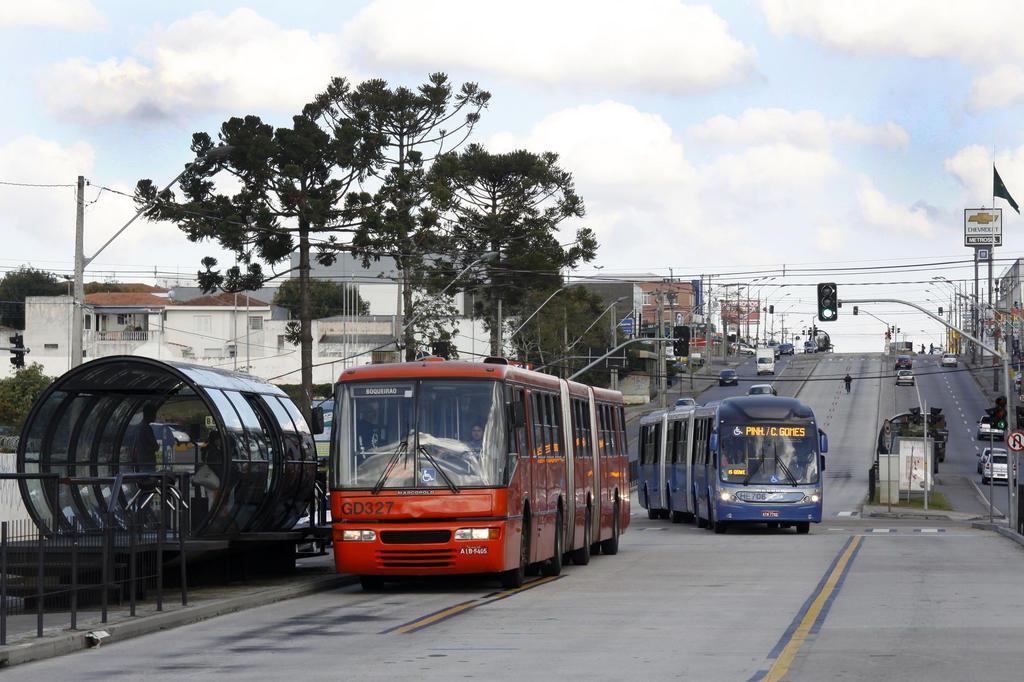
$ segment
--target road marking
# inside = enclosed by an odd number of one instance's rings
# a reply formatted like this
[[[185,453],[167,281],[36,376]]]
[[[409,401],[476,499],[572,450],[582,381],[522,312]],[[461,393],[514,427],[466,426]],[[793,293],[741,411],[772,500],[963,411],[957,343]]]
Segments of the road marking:
[[[869,528],[864,531],[868,533],[879,534],[885,534],[896,533],[898,529],[892,528]]]
[[[918,533],[945,533],[947,529],[943,528],[917,528],[912,531]]]
[[[850,538],[841,550],[828,571],[769,656],[775,661],[766,674],[759,673],[752,678],[769,682],[777,682],[787,675],[797,654],[811,632],[819,631],[862,543],[860,535]]]
[[[410,634],[473,609],[478,608],[552,582],[565,576],[551,576],[534,580],[520,587],[489,594],[482,597],[457,604],[383,631],[379,634]]]
[[[841,511],[836,513],[836,517],[852,517],[859,516],[859,511]]]

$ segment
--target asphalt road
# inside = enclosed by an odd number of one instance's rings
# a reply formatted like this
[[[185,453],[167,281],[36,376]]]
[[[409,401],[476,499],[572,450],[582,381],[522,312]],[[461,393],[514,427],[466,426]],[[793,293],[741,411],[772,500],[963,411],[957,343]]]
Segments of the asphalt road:
[[[946,461],[939,465],[939,478],[957,511],[987,515],[990,486],[982,486],[977,472],[978,456],[988,444],[976,439],[978,420],[990,406],[970,371],[962,364],[955,368],[942,368],[939,363],[940,356],[914,355],[915,387],[893,387],[893,401],[891,414],[903,412],[924,402],[928,407],[941,407],[946,417],[949,436],[946,452]],[[991,486],[996,513],[1000,514],[1006,509],[1007,489],[1005,483]],[[886,366],[887,372],[892,373],[893,366]],[[997,440],[996,447],[1006,447]],[[885,380],[894,383],[894,379],[890,378]]]
[[[807,535],[750,526],[719,536],[691,525],[649,520],[637,504],[617,556],[595,556],[587,567],[568,566],[559,579],[538,581],[522,591],[500,591],[494,581],[478,578],[436,580],[394,585],[375,595],[350,587],[235,614],[61,658],[22,666],[8,673],[20,680],[208,680],[338,680],[563,679],[806,680],[915,680],[1020,679],[1019,643],[1024,640],[1024,593],[1018,588],[1024,563],[1023,548],[995,534],[951,520],[880,520],[837,516],[864,495],[880,402],[909,400],[906,394],[886,394],[887,379],[862,378],[879,374],[880,356],[832,355],[822,357],[799,397],[812,406],[831,440],[825,486],[826,518]],[[960,452],[951,463],[972,472],[973,445],[950,439]],[[922,382],[923,394],[943,395],[945,381],[958,382],[956,373],[937,373],[934,387]],[[963,405],[970,384],[945,395],[973,421],[973,405]],[[847,371],[859,378],[848,396],[839,379]]]

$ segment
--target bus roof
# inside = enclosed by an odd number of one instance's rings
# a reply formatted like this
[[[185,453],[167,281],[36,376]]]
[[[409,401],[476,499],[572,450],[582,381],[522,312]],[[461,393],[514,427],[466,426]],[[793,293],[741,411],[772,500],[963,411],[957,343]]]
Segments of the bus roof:
[[[718,409],[721,420],[729,422],[737,422],[767,420],[790,420],[797,419],[814,420],[814,413],[810,408],[795,398],[782,397],[767,395],[728,397],[719,404]]]
[[[558,377],[507,364],[503,361],[480,362],[448,361],[436,358],[410,362],[367,365],[345,370],[339,377],[339,382],[374,380],[394,380],[428,378],[461,378],[514,381],[543,388],[558,390],[561,381]],[[621,403],[622,397],[620,392],[602,388],[594,387],[595,399],[610,402]],[[575,395],[585,395],[589,386],[578,382],[568,381],[569,392]]]

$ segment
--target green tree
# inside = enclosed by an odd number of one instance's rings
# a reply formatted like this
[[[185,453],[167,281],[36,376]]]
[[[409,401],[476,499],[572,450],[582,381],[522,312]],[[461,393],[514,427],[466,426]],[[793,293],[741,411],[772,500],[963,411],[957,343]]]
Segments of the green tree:
[[[577,229],[574,242],[567,247],[559,243],[559,227],[564,220],[584,217],[584,201],[576,194],[571,173],[561,168],[555,153],[537,154],[523,150],[493,155],[477,144],[471,144],[462,151],[445,154],[431,168],[430,182],[436,207],[450,225],[449,239],[454,251],[465,254],[466,263],[444,263],[434,267],[434,276],[451,279],[453,267],[462,269],[482,252],[497,252],[498,257],[466,273],[455,286],[462,290],[472,288],[485,291],[478,310],[490,332],[491,355],[502,355],[498,321],[499,301],[504,319],[517,315],[527,315],[534,310],[525,304],[534,290],[555,288],[561,284],[560,271],[594,259],[597,251],[597,241],[593,231],[585,227]]]
[[[309,417],[312,388],[312,300],[310,294],[311,257],[315,245],[317,261],[327,266],[334,261],[340,246],[336,234],[355,228],[345,220],[345,198],[380,160],[380,142],[373,133],[324,109],[319,98],[292,119],[292,126],[275,128],[256,116],[232,117],[221,125],[217,139],[224,145],[221,164],[191,163],[181,179],[183,199],[179,202],[172,191],[160,194],[150,180],[140,180],[136,192],[137,203],[149,207],[148,218],[176,222],[192,242],[211,240],[235,254],[239,264],[219,271],[214,257],[203,258],[204,270],[198,273],[200,286],[207,292],[220,288],[226,291],[257,290],[265,281],[297,269],[299,292],[298,310],[302,385],[306,393],[299,407]],[[190,150],[202,160],[216,147],[209,133],[194,133]],[[221,171],[230,174],[241,186],[233,195],[218,191],[213,177]],[[274,270],[298,251],[298,267]],[[336,78],[331,87],[344,94],[349,84]],[[265,272],[261,264],[269,265],[271,272]]]
[[[347,283],[311,278],[309,282],[310,310],[313,320],[337,315],[369,315],[369,305],[359,294],[357,288]],[[286,309],[297,318],[301,305],[301,293],[298,279],[292,278],[284,281],[274,295],[273,304]]]
[[[53,379],[44,375],[42,365],[33,363],[28,366],[17,371],[11,376],[0,380],[0,425],[4,425],[17,427],[19,431],[32,406],[44,390],[52,383]]]
[[[375,171],[380,184],[376,192],[354,196],[349,207],[360,219],[351,241],[352,251],[363,256],[364,266],[386,255],[394,260],[402,292],[403,336],[407,361],[416,356],[415,325],[409,323],[417,317],[413,293],[427,284],[423,276],[428,260],[444,247],[437,214],[431,205],[426,173],[436,154],[459,147],[471,133],[491,96],[475,83],[465,83],[456,91],[444,73],[434,73],[416,90],[403,87],[390,88],[384,79],[367,80],[351,90],[343,79],[335,79],[316,103],[337,122],[354,122],[367,135],[384,141],[384,166]]]
[[[7,273],[0,280],[0,324],[20,330],[25,329],[25,300],[27,296],[54,296],[68,293],[67,284],[59,281],[54,274],[47,271],[35,269],[29,266],[23,266]]]
[[[520,359],[532,363],[535,367],[566,376],[588,363],[586,356],[588,348],[601,349],[609,348],[611,341],[611,313],[603,303],[601,297],[581,287],[571,287],[551,302],[511,339]],[[554,288],[529,290],[521,299],[524,306],[534,311],[553,293]],[[609,375],[602,369],[595,369],[585,375],[583,380],[596,385],[607,385]]]

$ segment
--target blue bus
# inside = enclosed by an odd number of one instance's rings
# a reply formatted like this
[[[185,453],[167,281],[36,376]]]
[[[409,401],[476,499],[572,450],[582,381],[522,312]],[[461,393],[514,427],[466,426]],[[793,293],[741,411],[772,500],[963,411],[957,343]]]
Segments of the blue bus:
[[[674,523],[694,519],[698,525],[724,534],[732,522],[765,522],[771,527],[795,527],[798,533],[809,533],[810,522],[820,523],[822,510],[822,476],[828,437],[818,427],[812,410],[797,399],[760,395],[727,398],[716,405],[657,412],[642,417],[639,438],[638,489],[640,504],[647,509],[649,518],[671,518]]]
[[[638,491],[640,504],[647,509],[649,519],[670,518],[673,523],[694,521],[697,504],[694,471],[697,450],[706,448],[714,421],[715,407],[685,406],[651,413],[641,418],[638,446]]]

